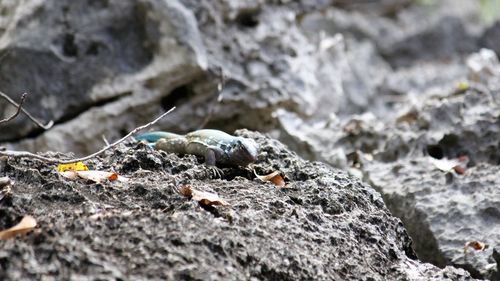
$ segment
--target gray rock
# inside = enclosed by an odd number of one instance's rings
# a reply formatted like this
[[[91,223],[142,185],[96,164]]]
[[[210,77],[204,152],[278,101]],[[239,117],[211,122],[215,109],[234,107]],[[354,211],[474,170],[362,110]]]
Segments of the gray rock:
[[[500,44],[498,41],[500,37],[500,21],[497,21],[490,27],[484,32],[481,38],[481,45],[486,48],[494,50],[499,57],[500,55]]]
[[[237,134],[256,139],[262,149],[253,168],[261,175],[277,169],[284,174],[287,184],[283,189],[256,179],[252,171],[246,168],[223,168],[224,179],[214,179],[210,168],[198,162],[196,157],[175,155],[157,151],[141,143],[122,144],[101,159],[92,159],[88,164],[101,170],[112,168],[122,175],[129,178],[129,182],[105,182],[94,184],[78,180],[67,180],[59,176],[51,165],[27,159],[8,160],[2,172],[16,181],[9,199],[0,203],[0,229],[12,224],[23,214],[33,214],[40,229],[26,236],[3,242],[0,251],[0,279],[5,280],[36,279],[82,279],[193,280],[473,280],[466,271],[451,267],[441,268],[415,260],[410,239],[400,220],[390,214],[378,193],[370,187],[351,177],[322,163],[305,161],[275,140],[244,130]],[[175,189],[187,183],[194,189],[217,193],[229,206],[204,206],[179,194]]]
[[[422,61],[447,60],[453,59],[458,55],[464,55],[477,50],[477,39],[466,31],[461,19],[452,17],[444,17],[435,26],[417,33],[412,36],[404,36],[400,42],[394,42],[381,50],[383,54],[394,67],[410,66],[415,60]]]
[[[66,121],[75,119],[89,127],[100,127],[93,131],[98,134],[110,130],[111,124],[96,125],[97,119],[77,118],[89,108],[103,107],[127,96],[134,96],[137,100],[142,96],[152,104],[160,100],[165,91],[169,92],[175,85],[191,79],[207,66],[204,47],[201,43],[194,16],[177,1],[97,1],[84,2],[64,1],[42,1],[34,3],[19,2],[12,11],[15,15],[0,39],[0,50],[3,54],[0,70],[0,82],[3,91],[12,96],[25,92],[29,93],[25,108],[40,119],[52,120],[67,127]],[[0,141],[12,140],[39,133],[28,119],[21,116],[3,128]],[[93,134],[69,128],[63,130],[70,145],[67,150],[74,149],[70,141],[89,141],[83,137]],[[41,149],[58,147],[47,139],[38,140]],[[0,111],[8,114],[7,105],[2,101]],[[144,88],[154,86],[154,93],[145,94]],[[122,128],[124,123],[114,123],[115,128]],[[133,111],[133,104],[127,104],[128,110]],[[48,138],[57,138],[55,134],[49,133]],[[160,112],[161,108],[157,106],[152,112]],[[139,113],[130,117],[140,119]],[[68,139],[71,134],[75,134],[75,138]]]
[[[393,214],[402,219],[411,236],[415,242],[415,249],[420,259],[442,267],[449,264],[467,269],[475,278],[487,278],[491,280],[498,280],[492,277],[498,274],[497,262],[493,256],[493,249],[500,239],[498,224],[500,220],[500,192],[497,187],[499,183],[498,177],[499,167],[488,164],[480,164],[467,170],[464,176],[440,171],[430,163],[428,158],[421,157],[384,165],[379,163],[366,168],[368,181],[378,190],[382,190],[384,199]],[[480,241],[490,246],[483,251],[476,251],[470,248],[464,254],[464,244],[469,241]]]
[[[457,89],[456,83],[467,78],[467,70],[462,61],[464,55],[478,47],[477,0],[438,1],[432,6],[408,5],[391,15],[393,1],[381,1],[381,10],[371,9],[373,3],[351,6],[348,11],[332,7],[330,1],[151,1],[91,1],[74,4],[70,1],[2,2],[0,17],[1,82],[3,91],[13,96],[28,89],[31,94],[27,108],[40,118],[56,120],[56,127],[42,133],[21,117],[2,129],[0,140],[11,140],[10,146],[35,151],[52,150],[91,153],[103,145],[102,136],[112,141],[174,106],[178,109],[158,124],[157,129],[186,132],[204,125],[229,131],[243,127],[269,132],[309,159],[323,161],[370,180],[370,172],[386,165],[403,165],[411,181],[427,180],[427,174],[411,173],[412,159],[423,159],[424,153],[441,154],[451,158],[467,152],[473,166],[483,165],[494,172],[498,161],[498,81],[489,76],[487,83],[471,84],[468,91]],[[325,243],[288,245],[283,242],[276,247],[238,256],[220,255],[249,262],[242,266],[224,267],[226,259],[211,257],[210,262],[220,266],[209,273],[205,266],[189,276],[192,267],[182,262],[185,257],[166,255],[170,265],[181,263],[180,273],[170,279],[220,277],[237,267],[242,278],[295,279],[322,273],[321,278],[341,277],[359,279],[370,276],[345,269],[367,263],[376,268],[364,268],[377,279],[468,279],[464,271],[448,267],[443,270],[400,256],[402,251],[411,256],[406,234],[400,233],[395,259],[391,263],[373,254],[368,262],[360,260],[359,249],[349,246],[348,250],[356,254],[320,252]],[[476,253],[466,262],[460,261],[450,249],[460,243],[447,246],[447,237],[433,232],[432,223],[414,207],[413,212],[418,218],[410,221],[423,223],[412,226],[428,235],[429,239],[416,239],[418,254],[441,266],[455,264],[464,267],[476,276],[498,276],[494,269],[495,251]],[[346,196],[332,193],[326,184],[319,189],[296,194],[322,202],[306,206],[302,225],[269,226],[273,229],[285,227],[286,232],[304,233],[303,227],[316,226],[315,217],[326,222],[326,214],[344,208],[336,201]],[[385,231],[361,223],[350,225],[340,217],[339,224],[327,225],[328,232],[342,226],[346,230],[333,238],[338,244],[357,242],[365,238],[354,237],[360,228],[381,237],[381,253],[391,256]],[[273,202],[265,190],[252,188],[252,192],[237,195],[269,199],[260,210],[276,205],[276,212],[286,213],[292,203]],[[158,170],[160,156],[149,156],[145,162],[130,154],[120,165]],[[221,242],[214,228],[200,230],[211,239],[201,255],[221,250],[211,245]],[[122,278],[118,260],[103,263],[107,274]],[[403,231],[381,205],[381,218],[389,220],[389,233]],[[294,178],[309,188],[309,173],[292,170]],[[400,208],[419,206],[417,201],[400,201],[401,206],[389,205],[396,214]],[[217,91],[219,67],[227,78],[222,93]],[[356,182],[354,199],[364,190],[376,197],[376,193]],[[470,210],[459,209],[458,220],[445,225],[456,227]],[[324,166],[307,166],[308,171],[317,169],[323,175],[332,172]],[[195,213],[191,219],[205,226],[206,215]],[[324,204],[313,191],[326,193],[328,200]],[[394,184],[401,182],[390,174],[382,179]],[[201,256],[196,248],[189,248],[189,258]],[[2,103],[0,111],[5,116],[13,109]],[[173,165],[178,171],[196,165],[183,162],[182,166]],[[252,223],[259,223],[276,218],[273,213]],[[308,258],[303,260],[298,247],[306,247]],[[206,244],[189,235],[188,244]],[[98,261],[108,261],[94,251],[89,254]],[[453,239],[463,244],[470,238],[456,235]],[[342,260],[340,264],[330,263],[330,254]],[[245,243],[260,246],[261,240],[248,239]],[[70,200],[84,200],[81,195],[70,194]],[[437,201],[434,206],[453,207],[446,202]],[[287,159],[284,170],[293,166],[294,160]],[[353,208],[366,208],[360,198]],[[339,177],[340,185],[352,182]],[[28,135],[32,138],[17,142],[18,138]],[[166,218],[160,215],[146,224]],[[447,218],[436,213],[428,217]],[[302,268],[301,273],[287,268]],[[383,194],[385,185],[377,184]],[[158,181],[169,182],[161,176]],[[285,250],[294,253],[287,257]],[[260,272],[249,271],[251,266]]]

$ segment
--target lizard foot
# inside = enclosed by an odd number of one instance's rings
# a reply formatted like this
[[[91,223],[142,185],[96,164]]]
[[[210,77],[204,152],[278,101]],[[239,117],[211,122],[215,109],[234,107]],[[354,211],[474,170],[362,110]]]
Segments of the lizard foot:
[[[219,168],[214,166],[210,166],[209,169],[213,175],[215,179],[219,178],[222,179],[224,175],[224,174],[223,170]]]

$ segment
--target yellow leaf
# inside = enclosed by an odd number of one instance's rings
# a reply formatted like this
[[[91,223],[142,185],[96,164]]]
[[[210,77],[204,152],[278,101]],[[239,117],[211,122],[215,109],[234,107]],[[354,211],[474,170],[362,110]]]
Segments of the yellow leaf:
[[[57,170],[58,172],[75,171],[85,171],[89,170],[87,166],[82,162],[74,162],[76,163],[62,164],[57,165]]]
[[[459,91],[465,91],[469,89],[470,87],[469,83],[465,81],[460,81],[462,82],[457,83],[456,88]]]

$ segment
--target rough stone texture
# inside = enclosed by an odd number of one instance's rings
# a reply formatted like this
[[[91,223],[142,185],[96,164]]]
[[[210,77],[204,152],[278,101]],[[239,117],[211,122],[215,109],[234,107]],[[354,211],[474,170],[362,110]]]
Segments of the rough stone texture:
[[[262,174],[277,170],[284,172],[287,182],[286,188],[277,188],[271,184],[259,182],[248,168],[224,168],[224,179],[211,179],[212,171],[192,156],[181,157],[156,151],[141,143],[122,145],[104,157],[88,162],[93,168],[104,170],[112,168],[130,179],[128,183],[108,182],[98,184],[88,183],[82,180],[67,180],[57,175],[53,167],[36,161],[24,160],[3,160],[1,172],[14,180],[10,195],[0,201],[0,229],[11,226],[26,214],[32,214],[37,220],[40,227],[27,236],[0,242],[0,279],[5,280],[51,280],[55,279],[90,280],[100,279],[185,280],[473,280],[465,270],[449,267],[442,269],[415,260],[410,240],[400,220],[392,216],[375,190],[339,170],[335,170],[322,163],[305,161],[276,141],[248,131],[241,131],[240,135],[255,138],[263,148],[253,169]],[[173,188],[188,183],[196,189],[218,193],[230,206],[202,207],[197,203],[176,193]]]
[[[386,85],[386,89],[399,87],[399,110],[380,118],[370,113],[352,117],[345,121],[335,118],[318,122],[304,123],[295,115],[288,113],[281,115],[284,130],[288,133],[287,141],[296,144],[294,148],[313,159],[325,161],[333,165],[349,169],[351,173],[363,178],[381,192],[388,206],[394,214],[402,219],[415,243],[415,249],[419,258],[440,266],[451,264],[467,269],[474,277],[498,280],[498,258],[494,258],[493,249],[499,241],[500,195],[498,188],[498,166],[500,162],[500,113],[497,71],[500,65],[493,66],[488,62],[486,66],[494,68],[474,75],[465,73],[466,66],[462,65],[462,71],[456,71],[455,75],[463,74],[461,81],[468,81],[465,90],[446,82],[446,76],[428,81],[425,75],[419,76],[421,83],[412,75],[397,86]],[[448,174],[440,171],[430,162],[430,158],[456,158],[466,154],[469,159],[469,168],[464,175]],[[489,244],[489,248],[481,252],[470,251],[466,257],[463,250],[465,242],[475,240]],[[415,72],[406,70],[396,77],[405,77]],[[468,80],[466,76],[475,77],[483,82]],[[426,89],[422,93],[417,90],[422,87]],[[449,69],[457,69],[455,65]]]
[[[101,147],[103,134],[108,140],[117,139],[131,129],[152,119],[172,106],[177,106],[176,112],[160,122],[157,128],[184,133],[197,128],[209,117],[205,126],[229,131],[243,127],[269,132],[308,159],[323,161],[370,181],[370,175],[382,168],[402,165],[410,182],[426,181],[430,174],[411,169],[415,158],[428,171],[424,159],[427,155],[453,157],[467,153],[470,167],[483,167],[487,171],[495,171],[498,164],[498,106],[500,81],[485,70],[478,81],[467,72],[470,67],[466,54],[484,46],[495,48],[496,25],[484,32],[479,20],[478,0],[455,0],[433,1],[432,5],[387,0],[375,1],[287,1],[195,1],[81,1],[74,5],[72,1],[2,1],[0,5],[0,89],[13,97],[26,90],[31,94],[27,108],[38,116],[55,119],[56,127],[44,133],[22,118],[2,129],[0,140],[10,140],[9,146],[34,151],[56,150],[89,153]],[[393,188],[400,182],[398,194],[410,201],[389,201],[393,212],[401,215],[409,230],[417,229],[431,235],[431,240],[415,238],[417,254],[440,265],[453,264],[464,267],[474,275],[498,280],[499,273],[491,266],[499,258],[494,245],[466,261],[460,259],[460,250],[448,250],[472,239],[455,228],[444,233],[458,234],[448,237],[432,230],[442,228],[434,225],[458,226],[470,216],[478,216],[475,227],[482,230],[489,217],[476,211],[475,193],[463,194],[469,205],[454,209],[451,203],[431,194],[434,189],[444,193],[436,176],[435,187],[426,194],[406,185],[393,173],[378,176],[377,187],[385,195],[384,186]],[[443,271],[411,261],[404,261],[400,266],[436,278],[459,279],[450,267]],[[463,212],[449,218],[441,213],[426,214],[443,206]],[[475,180],[482,186],[488,184],[477,169],[470,169],[465,176]],[[220,95],[217,91],[219,67],[226,77],[226,84]],[[13,109],[0,104],[0,115],[9,115]],[[398,210],[409,207],[415,219]],[[466,80],[470,89],[464,90],[456,85]],[[497,198],[494,190],[487,189],[492,203]],[[89,47],[97,41],[97,54]],[[454,184],[467,186],[468,180],[459,181]],[[400,270],[400,276],[409,276],[407,270]],[[436,220],[421,218],[421,213]],[[27,134],[29,139],[16,141]]]
[[[176,1],[54,1],[20,2],[10,11],[14,16],[0,38],[0,51],[3,55],[0,67],[0,81],[2,91],[14,96],[23,92],[30,92],[25,106],[33,115],[46,120],[52,119],[62,127],[50,132],[46,139],[34,143],[34,148],[40,149],[62,147],[57,143],[52,143],[51,139],[59,139],[66,134],[81,134],[83,138],[71,138],[84,143],[87,135],[91,137],[104,133],[113,127],[123,128],[127,122],[112,117],[122,113],[121,109],[139,112],[128,117],[141,120],[140,110],[135,109],[147,102],[150,116],[161,111],[159,99],[171,91],[177,84],[194,79],[206,66],[205,48],[202,44],[193,14]],[[33,123],[21,116],[3,128],[0,141],[13,140],[36,132]],[[79,115],[96,106],[106,108],[93,119]],[[93,132],[85,132],[66,122],[74,120],[80,124],[85,123],[87,128],[95,123]],[[6,104],[3,100],[0,109],[3,115],[10,114]],[[83,150],[69,141],[67,151]],[[131,103],[130,97],[138,102]]]
[[[393,213],[404,221],[409,233],[415,242],[415,249],[421,259],[443,267],[450,263],[468,270],[475,276],[480,276],[498,280],[498,261],[493,258],[493,248],[500,239],[500,233],[498,225],[500,221],[500,195],[498,175],[500,171],[499,167],[483,163],[469,169],[464,176],[445,173],[436,169],[430,162],[428,158],[421,157],[384,165],[378,164],[368,169],[370,183],[376,188],[383,191],[384,200]],[[474,240],[489,244],[489,248],[483,251],[475,251],[469,248],[465,256],[464,247],[465,242]]]

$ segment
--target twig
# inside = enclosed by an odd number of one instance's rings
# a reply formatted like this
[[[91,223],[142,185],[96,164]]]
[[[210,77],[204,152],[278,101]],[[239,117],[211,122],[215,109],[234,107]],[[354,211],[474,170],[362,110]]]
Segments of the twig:
[[[52,120],[50,121],[45,125],[43,124],[29,113],[28,111],[21,107],[17,103],[4,93],[0,91],[0,96],[7,100],[8,102],[17,107],[21,109],[21,111],[27,115],[32,122],[33,122],[40,127],[46,130],[50,129],[53,125],[54,123]]]
[[[102,138],[106,146],[109,146],[110,145],[105,135],[103,133]]]
[[[90,159],[97,156],[101,154],[107,150],[117,145],[134,134],[153,125],[165,116],[173,111],[176,108],[174,107],[168,111],[164,113],[152,121],[144,125],[138,127],[129,132],[127,135],[111,144],[96,152],[87,156],[79,158],[62,160],[56,158],[46,157],[25,151],[0,151],[0,156],[5,156],[15,158],[32,158],[44,161],[44,162],[66,164],[83,161]]]
[[[216,104],[220,104],[221,103],[223,98],[222,91],[224,89],[226,81],[226,77],[224,74],[222,67],[219,68],[219,73],[220,81],[217,86],[217,97],[216,102],[211,104],[208,113],[199,127],[201,129],[205,127],[208,123],[212,117],[215,109]]]
[[[23,93],[22,97],[21,95],[21,100],[19,104],[18,106],[17,104],[17,109],[15,113],[11,116],[5,119],[1,120],[0,119],[0,124],[5,123],[15,118],[20,112],[23,104],[27,95],[27,93]]]

